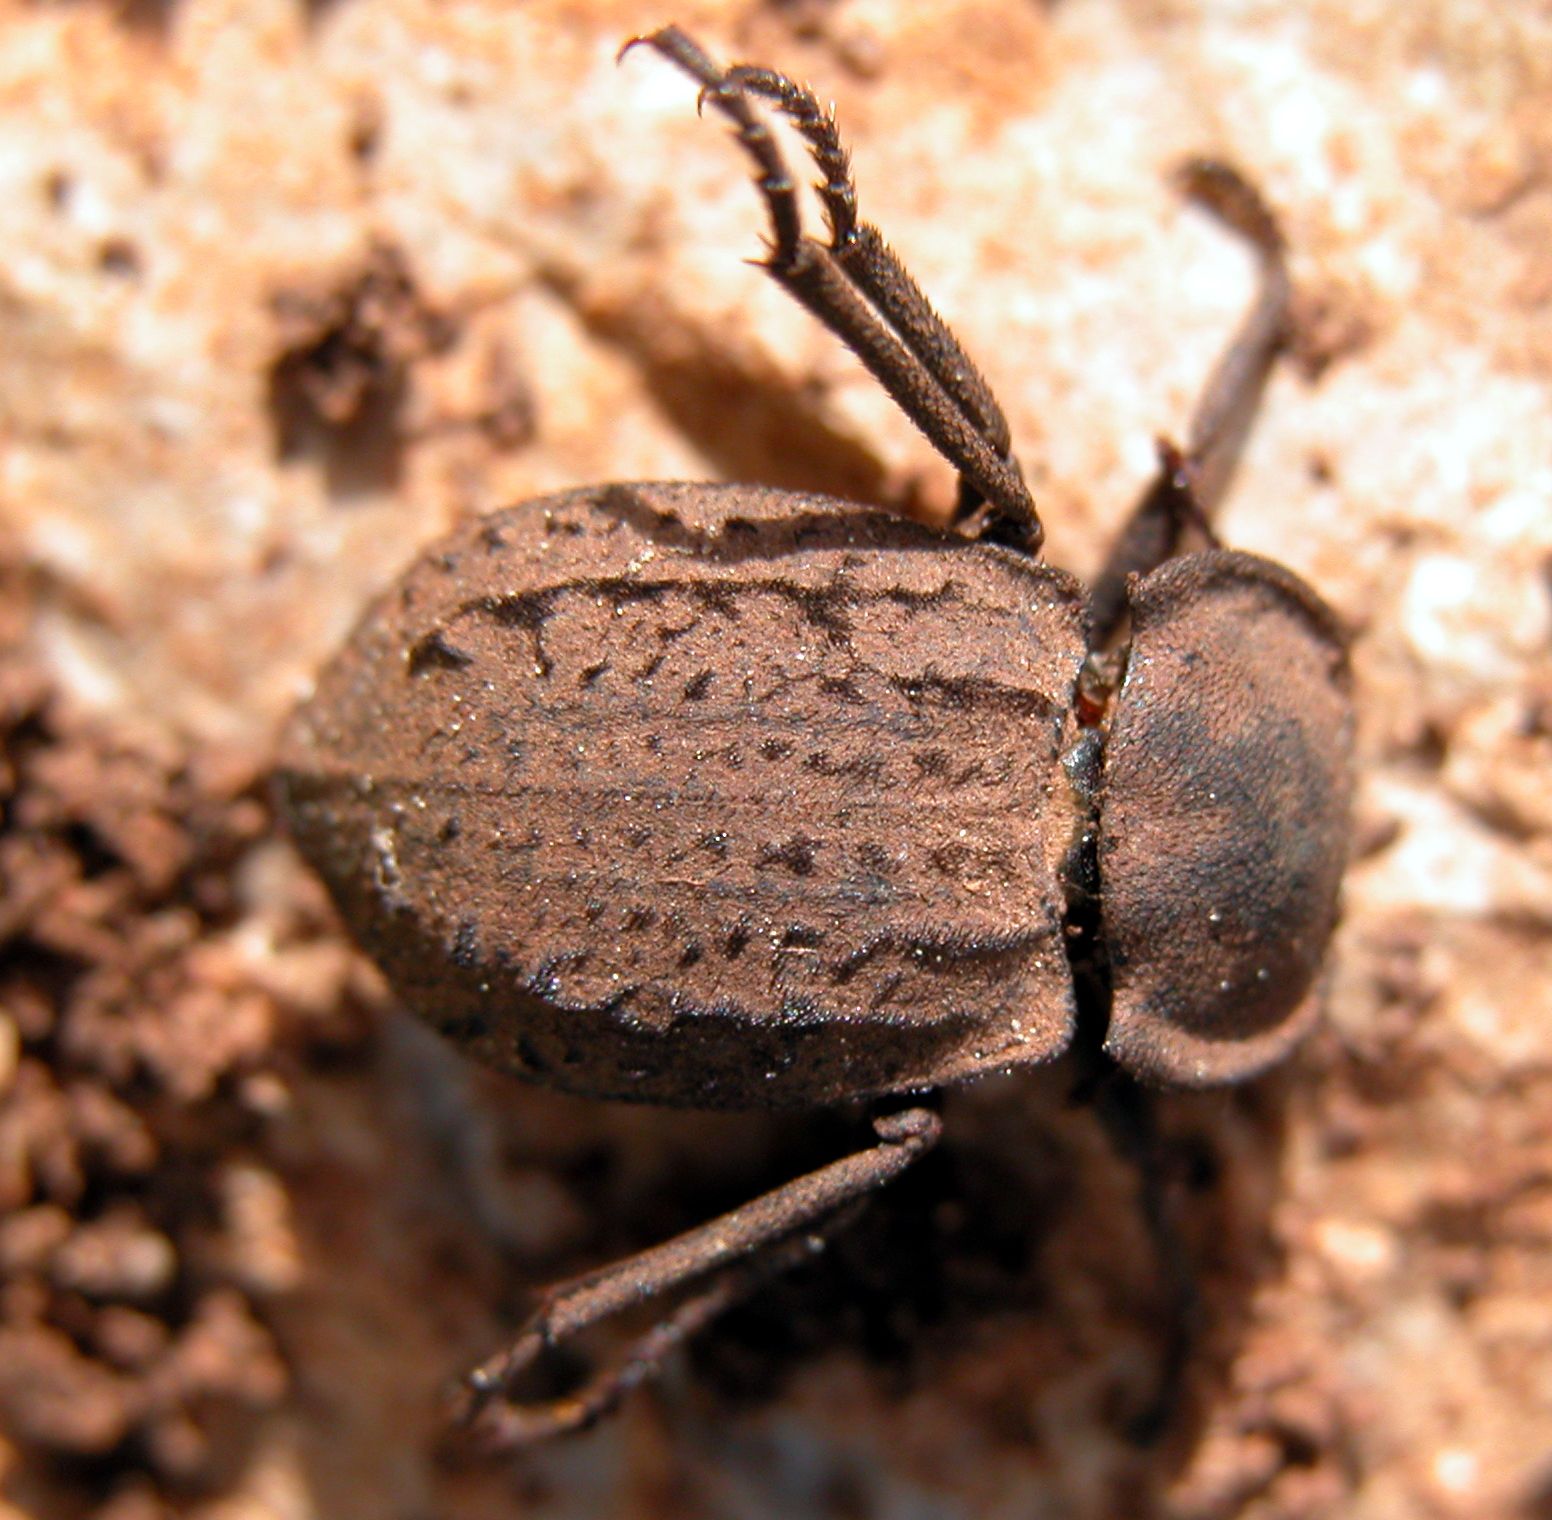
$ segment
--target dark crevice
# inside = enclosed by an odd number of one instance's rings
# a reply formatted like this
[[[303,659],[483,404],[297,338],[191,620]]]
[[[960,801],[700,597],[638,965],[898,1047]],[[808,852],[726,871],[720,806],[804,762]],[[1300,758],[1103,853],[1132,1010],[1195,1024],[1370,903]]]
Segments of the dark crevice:
[[[1060,873],[1064,897],[1063,936],[1074,988],[1077,1020],[1073,1046],[1081,1073],[1109,1066],[1103,1050],[1110,1023],[1112,1000],[1111,965],[1104,934],[1098,849],[1100,804],[1102,793],[1106,713],[1100,711],[1063,758],[1063,769],[1082,809]]]

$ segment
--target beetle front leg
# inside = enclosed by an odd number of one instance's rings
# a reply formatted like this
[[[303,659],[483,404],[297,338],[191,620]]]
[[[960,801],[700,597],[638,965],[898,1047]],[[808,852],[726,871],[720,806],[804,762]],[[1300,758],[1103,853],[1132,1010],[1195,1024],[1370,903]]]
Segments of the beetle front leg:
[[[1213,370],[1193,413],[1184,450],[1161,441],[1159,472],[1123,527],[1093,588],[1090,603],[1090,648],[1096,650],[1108,647],[1126,619],[1126,579],[1151,571],[1176,554],[1188,529],[1196,529],[1212,542],[1211,520],[1236,467],[1272,367],[1289,336],[1291,288],[1285,262],[1283,238],[1274,217],[1256,189],[1237,170],[1214,160],[1198,159],[1185,164],[1178,175],[1184,193],[1247,239],[1260,255],[1261,279],[1257,300]]]
[[[910,1106],[875,1118],[876,1144],[787,1183],[733,1211],[648,1250],[552,1288],[511,1345],[470,1373],[454,1419],[485,1450],[513,1449],[591,1424],[608,1411],[633,1387],[651,1375],[670,1351],[771,1277],[794,1266],[818,1249],[846,1206],[893,1180],[937,1143],[942,1122],[931,1109]],[[544,1355],[599,1321],[719,1270],[723,1274],[706,1289],[690,1297],[630,1348],[625,1357],[573,1396],[523,1405],[509,1397],[518,1377]]]

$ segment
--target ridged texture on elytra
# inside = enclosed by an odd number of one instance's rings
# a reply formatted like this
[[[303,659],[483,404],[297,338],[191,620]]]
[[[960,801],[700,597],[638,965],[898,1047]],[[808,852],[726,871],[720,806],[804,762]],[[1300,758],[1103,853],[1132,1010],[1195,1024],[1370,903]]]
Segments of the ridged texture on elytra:
[[[1115,1000],[1106,1048],[1135,1075],[1176,1086],[1235,1081],[1274,1063],[1303,1034],[1319,1010],[1318,971],[1333,924],[1350,828],[1352,715],[1343,638],[1333,616],[1303,582],[1273,563],[1245,554],[1217,551],[1173,560],[1131,587],[1133,643],[1107,749],[1100,838],[1100,873]]]
[[[366,618],[288,731],[279,768],[292,829],[358,936],[411,1007],[491,1064],[583,1093],[704,1106],[803,1104],[939,1084],[1056,1054],[1069,1043],[1073,1010],[1056,868],[1078,822],[1058,758],[1072,734],[1072,691],[1083,654],[1080,593],[1071,578],[1013,555],[828,499],[740,487],[614,486],[531,502],[469,526],[423,558]]]

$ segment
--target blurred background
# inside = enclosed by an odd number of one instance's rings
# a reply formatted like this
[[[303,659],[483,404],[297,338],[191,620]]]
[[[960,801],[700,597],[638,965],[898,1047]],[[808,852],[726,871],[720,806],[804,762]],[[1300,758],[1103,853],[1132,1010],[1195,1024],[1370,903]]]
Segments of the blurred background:
[[[683,0],[667,12],[609,0],[0,0],[0,1363],[0,1514],[36,1520],[472,1520],[476,1517],[1269,1517],[1552,1516],[1552,10],[1496,0],[937,0]],[[651,1242],[856,1143],[857,1115],[690,1115],[584,1103],[473,1071],[393,1007],[275,827],[265,776],[278,724],[375,592],[452,523],[547,490],[609,479],[751,479],[944,515],[953,479],[855,363],[754,268],[765,226],[743,162],[680,74],[624,39],[674,19],[720,56],[782,67],[838,102],[863,204],[980,362],[1004,404],[1058,564],[1092,571],[1255,289],[1248,251],[1170,190],[1171,167],[1203,151],[1241,164],[1280,211],[1298,293],[1298,341],[1277,373],[1220,526],[1225,539],[1297,569],[1354,625],[1364,778],[1326,1026],[1288,1069],[1243,1090],[1166,1100],[1167,1178],[1204,1305],[1186,1386],[1153,1446],[1127,1438],[1156,1378],[1166,1293],[1139,1219],[1135,1185],[1057,1069],[951,1094],[948,1143],[815,1264],[752,1300],[597,1432],[497,1466],[439,1453],[439,1395],[457,1369],[497,1346],[534,1286]]]

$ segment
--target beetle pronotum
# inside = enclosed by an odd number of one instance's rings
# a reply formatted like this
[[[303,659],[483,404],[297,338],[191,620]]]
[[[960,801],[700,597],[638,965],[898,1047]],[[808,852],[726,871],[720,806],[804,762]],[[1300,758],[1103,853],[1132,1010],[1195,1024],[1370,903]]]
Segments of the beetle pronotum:
[[[960,475],[960,508],[949,532],[825,497],[729,485],[612,484],[528,502],[465,526],[421,558],[366,616],[288,728],[279,770],[294,838],[327,882],[347,923],[409,1006],[483,1062],[578,1094],[688,1106],[753,1107],[879,1099],[873,1144],[665,1244],[548,1291],[512,1346],[471,1375],[464,1415],[492,1444],[517,1444],[592,1422],[678,1343],[763,1277],[803,1257],[854,1201],[897,1175],[939,1139],[932,1089],[1076,1052],[1147,1084],[1198,1086],[1244,1079],[1282,1057],[1312,1022],[1346,854],[1352,717],[1342,631],[1316,594],[1284,567],[1216,546],[1209,526],[1287,326],[1289,293],[1278,229],[1250,186],[1221,164],[1193,163],[1185,187],[1255,245],[1263,266],[1259,299],[1207,386],[1183,449],[1162,446],[1159,476],[1129,519],[1092,591],[1037,560],[1042,530],[991,390],[875,230],[860,220],[834,120],[805,88],[765,68],[722,68],[672,26],[641,40],[690,74],[754,162],[773,231],[768,273],[849,345]],[[517,1374],[543,1352],[618,1309],[699,1281],[625,1359],[571,1398],[523,1406],[508,1396]],[[803,236],[795,186],[756,103],[787,117],[818,163],[829,242]]]

